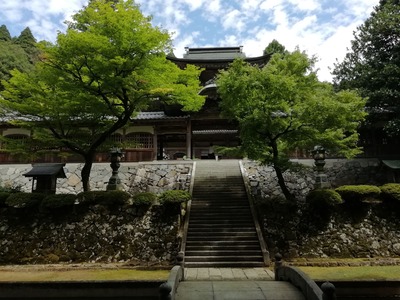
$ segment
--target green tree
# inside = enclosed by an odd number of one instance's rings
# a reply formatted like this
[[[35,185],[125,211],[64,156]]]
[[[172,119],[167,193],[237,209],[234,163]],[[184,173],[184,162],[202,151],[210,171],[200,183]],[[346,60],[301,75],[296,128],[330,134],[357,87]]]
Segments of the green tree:
[[[11,41],[11,36],[6,25],[1,25],[0,28],[0,41]]]
[[[6,41],[0,39],[0,87],[0,91],[4,89],[4,87],[1,81],[8,80],[11,76],[11,72],[14,68],[22,72],[28,71],[33,69],[33,66],[30,62],[28,56],[24,50],[24,49],[17,45],[11,42],[11,40]]]
[[[399,82],[400,74],[400,0],[381,0],[378,6],[376,6],[370,16],[354,33],[354,38],[351,43],[351,48],[344,58],[342,62],[335,64],[333,72],[335,85],[337,89],[358,89],[361,95],[368,98],[367,106],[370,112],[368,119],[374,124],[376,121],[385,122],[385,126],[389,133],[400,135],[400,86]]]
[[[363,110],[365,101],[354,92],[346,91],[335,93],[331,84],[319,82],[316,75],[313,71],[313,60],[309,59],[307,55],[297,50],[292,53],[284,54],[274,54],[268,63],[262,68],[250,65],[241,60],[234,61],[230,68],[220,74],[217,80],[218,91],[222,100],[221,105],[223,113],[227,116],[238,121],[243,150],[249,158],[257,160],[274,168],[283,193],[288,200],[294,200],[293,196],[287,187],[283,175],[286,170],[293,166],[288,159],[295,149],[311,149],[316,145],[320,145],[339,155],[352,156],[362,151],[357,146],[358,135],[357,128],[365,114]]]
[[[127,124],[136,113],[144,109],[154,101],[163,101],[182,104],[184,110],[199,110],[203,104],[204,98],[198,95],[200,70],[189,66],[183,71],[166,59],[165,54],[171,47],[170,37],[167,32],[151,25],[150,18],[143,16],[138,7],[132,0],[113,2],[105,0],[93,1],[73,16],[73,21],[69,22],[67,32],[58,34],[56,44],[42,43],[43,61],[36,64],[34,71],[28,74],[14,71],[12,79],[4,83],[6,88],[0,103],[4,112],[14,116],[13,123],[18,126],[31,128],[34,123],[34,140],[42,146],[53,147],[65,147],[82,156],[85,162],[81,174],[84,191],[90,190],[89,177],[96,151],[105,143],[110,135]]]
[[[288,52],[285,47],[281,44],[275,39],[273,39],[273,41],[269,43],[267,47],[264,50],[264,55],[269,54],[271,55],[277,53],[283,54],[287,54]]]
[[[26,27],[21,33],[14,41],[14,43],[20,45],[24,50],[28,56],[30,61],[32,64],[36,63],[39,59],[40,50],[38,49],[36,40],[31,31],[29,27]]]

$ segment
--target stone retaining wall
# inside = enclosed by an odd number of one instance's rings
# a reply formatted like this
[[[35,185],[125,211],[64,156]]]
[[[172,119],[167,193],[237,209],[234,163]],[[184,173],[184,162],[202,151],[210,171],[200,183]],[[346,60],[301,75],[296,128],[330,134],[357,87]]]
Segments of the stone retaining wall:
[[[139,213],[135,207],[129,206],[110,209],[101,205],[90,207],[75,204],[74,207],[51,211],[46,213],[36,209],[24,209],[0,208],[0,264],[19,263],[97,262],[117,262],[161,264],[172,264],[179,248],[179,211],[172,215],[162,206],[155,205],[145,213]],[[160,163],[137,163],[121,164],[119,174],[124,190],[134,193],[147,191],[159,194],[165,190],[178,189],[189,190],[193,166],[193,162],[177,162]],[[32,187],[32,179],[22,175],[32,169],[32,165],[0,165],[0,180],[2,186],[19,187],[22,191],[30,192]],[[76,194],[82,191],[80,174],[83,164],[67,164],[65,167],[66,179],[57,179],[57,193],[69,193]],[[92,190],[105,190],[112,171],[109,164],[94,164],[90,180]]]
[[[379,184],[385,182],[385,174],[378,159],[355,159],[351,160],[341,159],[327,159],[324,171],[333,188],[341,185],[356,184]],[[276,177],[275,172],[271,166],[262,166],[253,161],[244,160],[243,165],[250,184],[252,195],[264,198],[273,198],[279,196],[283,196]],[[304,200],[305,196],[314,188],[316,172],[313,167],[314,160],[303,159],[305,160],[292,160],[301,166],[299,171],[293,172],[286,172],[283,174],[288,188],[296,197],[299,201]]]
[[[124,190],[132,193],[146,191],[157,193],[157,194],[170,189],[180,189],[189,190],[192,170],[193,162],[179,161],[174,162],[162,163],[122,163],[118,173]],[[24,164],[22,165],[0,165],[0,186],[16,186],[20,187],[22,191],[29,192],[32,190],[32,178],[26,178],[23,175],[33,168],[30,164]],[[82,186],[80,172],[84,164],[67,164],[64,168],[67,179],[57,179],[57,193],[71,193],[76,194],[82,191]],[[91,190],[106,190],[107,183],[112,174],[109,164],[103,163],[98,163],[93,165],[90,180]]]
[[[74,205],[74,207],[65,207],[45,213],[31,208],[29,210],[0,208],[0,264],[72,263],[83,262],[87,263],[102,262],[123,262],[135,265],[155,264],[160,265],[173,263],[179,248],[179,221],[178,214],[167,214],[162,206],[154,206],[145,213],[139,213],[135,207],[127,207],[111,208],[100,205],[85,207]]]

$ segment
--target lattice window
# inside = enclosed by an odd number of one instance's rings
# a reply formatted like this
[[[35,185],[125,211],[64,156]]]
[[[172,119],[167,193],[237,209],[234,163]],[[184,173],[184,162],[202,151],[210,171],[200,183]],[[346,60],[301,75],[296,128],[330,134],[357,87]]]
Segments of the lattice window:
[[[153,135],[149,133],[131,133],[126,135],[125,140],[128,144],[130,148],[143,149],[149,149],[153,148]]]
[[[120,144],[123,142],[123,136],[119,133],[115,133],[113,134],[109,137],[109,141],[113,143]]]

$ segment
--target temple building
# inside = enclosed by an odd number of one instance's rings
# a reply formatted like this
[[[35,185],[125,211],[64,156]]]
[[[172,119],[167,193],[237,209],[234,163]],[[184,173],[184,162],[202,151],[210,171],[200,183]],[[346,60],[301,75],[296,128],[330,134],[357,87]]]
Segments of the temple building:
[[[256,57],[246,57],[242,47],[210,47],[208,48],[185,48],[186,52],[181,59],[171,55],[166,58],[181,68],[185,68],[188,65],[194,65],[203,69],[200,78],[202,88],[199,90],[199,94],[206,96],[205,104],[200,111],[193,113],[182,112],[178,105],[165,106],[159,109],[141,112],[131,120],[131,124],[115,132],[110,139],[117,144],[122,142],[126,145],[131,145],[123,149],[125,156],[124,161],[130,162],[175,159],[201,159],[210,158],[215,154],[212,149],[216,146],[235,146],[239,144],[238,128],[237,124],[220,116],[219,100],[215,79],[219,71],[227,69],[234,59],[241,58],[247,62],[262,67],[268,62],[270,55],[264,55]],[[360,145],[364,147],[363,157],[372,157],[394,159],[398,158],[399,139],[386,137],[382,128],[365,128],[360,130]],[[4,121],[0,128],[0,134],[11,139],[23,141],[31,136],[31,131],[10,126]],[[76,162],[83,161],[81,157],[74,155],[60,157],[56,150],[37,158],[37,162]],[[0,150],[0,163],[10,163],[25,162],[20,157]],[[108,162],[108,153],[97,153],[96,162]],[[303,158],[307,156],[307,150],[292,154],[294,158]]]
[[[229,64],[236,58],[241,58],[250,63],[262,66],[268,62],[269,55],[247,58],[241,47],[218,47],[216,48],[187,48],[183,58],[178,58],[174,56],[167,56],[167,59],[184,69],[188,64],[195,65],[203,69],[200,79],[202,87],[198,94],[206,95],[206,101],[201,110],[195,113],[182,112],[179,106],[175,105],[163,107],[163,110],[141,112],[132,120],[131,125],[119,130],[112,135],[111,140],[117,143],[123,142],[134,146],[123,149],[125,154],[124,161],[145,161],[169,159],[178,159],[209,158],[212,146],[236,146],[239,142],[236,124],[221,118],[218,103],[218,97],[214,81],[217,74],[220,70],[228,68]],[[30,137],[31,131],[11,127],[4,123],[1,130],[3,136],[22,141]],[[54,153],[49,153],[37,160],[41,162],[73,162],[82,161],[79,156],[73,155],[61,158]],[[9,163],[20,162],[20,158],[9,153],[0,151],[0,163]],[[96,162],[108,161],[108,153],[97,153]]]

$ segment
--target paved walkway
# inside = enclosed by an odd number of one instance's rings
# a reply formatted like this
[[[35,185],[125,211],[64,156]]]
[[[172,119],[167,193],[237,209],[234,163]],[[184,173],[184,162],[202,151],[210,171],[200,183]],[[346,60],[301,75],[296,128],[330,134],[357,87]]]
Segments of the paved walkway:
[[[267,268],[185,268],[184,278],[185,281],[200,280],[218,280],[222,281],[239,280],[274,280],[274,273]]]
[[[264,268],[250,268],[246,269],[232,268],[187,268],[185,271],[185,280],[179,284],[175,299],[178,300],[274,300],[306,300],[300,291],[288,282],[274,281],[274,275],[271,270]]]

